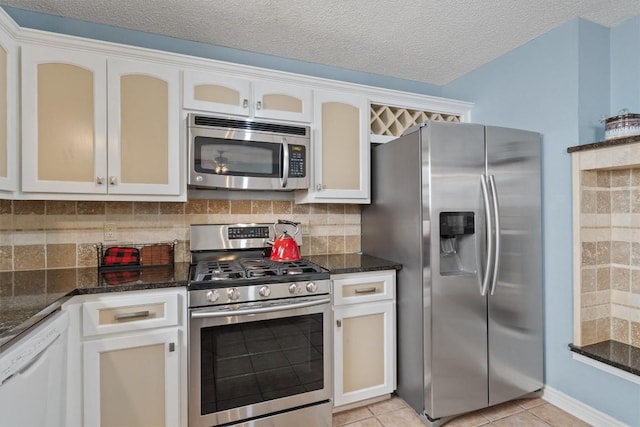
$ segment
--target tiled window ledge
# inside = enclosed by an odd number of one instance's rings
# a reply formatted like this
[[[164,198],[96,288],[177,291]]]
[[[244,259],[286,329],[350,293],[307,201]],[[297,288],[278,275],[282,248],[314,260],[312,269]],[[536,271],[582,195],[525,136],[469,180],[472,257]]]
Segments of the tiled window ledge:
[[[569,348],[574,354],[574,359],[578,360],[615,375],[640,385],[640,348],[635,347],[615,341],[609,340],[594,344],[583,346],[577,346],[573,344],[569,344]]]

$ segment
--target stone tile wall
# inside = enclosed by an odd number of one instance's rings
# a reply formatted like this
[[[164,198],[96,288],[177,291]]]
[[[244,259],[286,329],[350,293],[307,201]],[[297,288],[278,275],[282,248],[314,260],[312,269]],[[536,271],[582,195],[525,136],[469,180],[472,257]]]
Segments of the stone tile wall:
[[[123,243],[155,243],[177,241],[176,261],[188,261],[189,241],[189,225],[201,223],[220,223],[275,222],[278,218],[301,222],[303,237],[302,254],[309,255],[358,252],[360,248],[360,205],[328,204],[295,205],[292,201],[214,200],[191,200],[185,203],[61,201],[19,201],[1,200],[0,205],[0,271],[44,269],[97,266],[95,243],[102,242],[106,244]],[[116,224],[116,241],[104,242],[104,226],[107,222]]]
[[[580,171],[581,189],[581,229],[581,258],[580,305],[581,345],[586,345],[610,339],[635,346],[640,348],[640,168],[626,168],[619,169],[602,169],[584,170]]]

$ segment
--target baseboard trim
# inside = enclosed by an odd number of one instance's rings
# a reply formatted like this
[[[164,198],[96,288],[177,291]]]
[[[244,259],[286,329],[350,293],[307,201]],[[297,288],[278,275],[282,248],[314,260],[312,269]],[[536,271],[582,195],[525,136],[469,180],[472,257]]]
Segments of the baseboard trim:
[[[573,398],[549,386],[545,386],[542,398],[546,401],[569,413],[590,424],[595,427],[628,427],[628,425]]]

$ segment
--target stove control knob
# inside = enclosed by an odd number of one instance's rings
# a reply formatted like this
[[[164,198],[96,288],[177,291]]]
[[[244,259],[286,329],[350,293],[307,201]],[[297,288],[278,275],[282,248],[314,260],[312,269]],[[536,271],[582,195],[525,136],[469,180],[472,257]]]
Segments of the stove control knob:
[[[237,288],[229,288],[227,291],[227,295],[230,301],[231,300],[236,300],[239,298],[240,294],[240,293]]]
[[[306,284],[306,289],[309,293],[313,293],[317,291],[317,286],[314,282],[310,282]]]
[[[288,288],[290,294],[295,294],[299,291],[298,286],[296,283],[292,283]]]
[[[269,297],[271,293],[270,287],[268,286],[262,286],[259,290],[259,295],[263,297]]]
[[[216,302],[219,298],[219,294],[218,290],[214,290],[211,290],[206,293],[206,299],[210,302]]]

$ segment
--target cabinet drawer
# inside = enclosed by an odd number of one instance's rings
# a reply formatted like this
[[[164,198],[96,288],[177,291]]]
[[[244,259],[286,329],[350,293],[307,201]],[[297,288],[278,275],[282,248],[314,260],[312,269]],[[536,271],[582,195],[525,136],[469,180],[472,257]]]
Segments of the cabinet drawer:
[[[119,297],[106,297],[96,301],[83,303],[82,313],[83,323],[83,336],[89,336],[178,325],[178,292],[149,295],[142,295]]]
[[[336,306],[382,300],[395,299],[395,271],[374,271],[376,272],[357,273],[336,275],[332,276],[333,286],[334,305]]]

